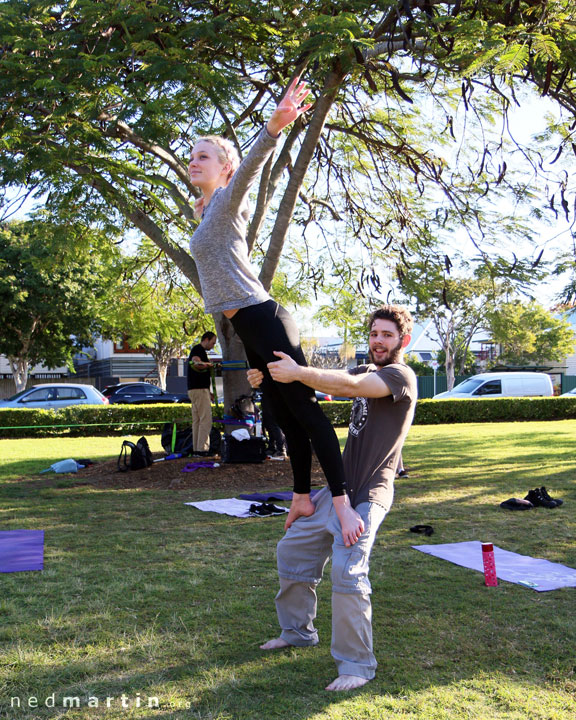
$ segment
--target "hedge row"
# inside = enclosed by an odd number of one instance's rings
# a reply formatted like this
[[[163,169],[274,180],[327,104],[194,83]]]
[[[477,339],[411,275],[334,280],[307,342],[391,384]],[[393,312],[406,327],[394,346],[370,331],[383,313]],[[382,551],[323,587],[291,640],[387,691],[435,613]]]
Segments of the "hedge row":
[[[414,420],[414,424],[424,425],[462,423],[526,421],[576,419],[576,398],[565,397],[537,398],[521,398],[500,398],[473,400],[464,399],[446,400],[423,399],[418,401]],[[323,403],[323,409],[333,424],[342,426],[348,424],[351,403],[347,402]]]
[[[163,424],[167,422],[191,422],[190,404],[120,405],[97,406],[77,405],[57,410],[0,408],[0,433],[0,437],[30,437],[64,435],[80,436],[85,435],[103,435],[161,431]],[[214,409],[215,416],[220,416],[223,411]]]
[[[529,397],[501,398],[471,400],[466,399],[454,400],[433,400],[429,399],[419,401],[416,411],[415,424],[432,424],[531,421],[549,421],[576,418],[576,398],[552,397],[547,398]]]
[[[165,422],[190,422],[191,414],[189,404],[174,404],[166,405],[154,404],[150,405],[71,406],[58,411],[33,409],[0,409],[0,438],[60,435],[85,435],[118,434],[160,431]],[[416,410],[414,424],[438,424],[576,419],[576,398],[563,398],[502,398],[475,400],[419,400]],[[349,422],[351,402],[323,402],[323,409],[332,423],[337,426],[346,426]],[[222,415],[222,408],[213,408],[215,417]]]

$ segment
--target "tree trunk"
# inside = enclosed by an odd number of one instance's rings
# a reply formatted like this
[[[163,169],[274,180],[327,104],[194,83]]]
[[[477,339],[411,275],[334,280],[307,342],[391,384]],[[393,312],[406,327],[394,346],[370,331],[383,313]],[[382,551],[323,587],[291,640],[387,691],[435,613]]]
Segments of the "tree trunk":
[[[27,359],[8,356],[9,361],[16,389],[16,392],[20,392],[25,389],[28,379],[29,363]]]
[[[251,388],[247,380],[245,369],[226,369],[226,361],[231,362],[246,361],[246,356],[243,344],[234,331],[231,323],[222,313],[216,313],[214,317],[217,333],[222,351],[223,365],[224,412],[227,413],[235,399],[244,394],[250,394]]]
[[[450,344],[446,343],[444,347],[445,353],[445,365],[447,380],[447,390],[449,391],[453,389],[455,382],[455,361]]]
[[[167,370],[169,362],[164,358],[158,358],[156,361],[157,370],[158,378],[158,384],[161,390],[166,390],[166,382]]]

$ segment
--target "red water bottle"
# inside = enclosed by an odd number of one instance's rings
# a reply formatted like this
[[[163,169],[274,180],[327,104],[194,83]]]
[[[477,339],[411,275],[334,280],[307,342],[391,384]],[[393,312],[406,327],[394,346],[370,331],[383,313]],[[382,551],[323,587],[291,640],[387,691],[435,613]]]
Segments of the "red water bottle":
[[[482,555],[485,579],[485,586],[497,586],[497,579],[495,561],[493,547],[493,543],[482,543]]]

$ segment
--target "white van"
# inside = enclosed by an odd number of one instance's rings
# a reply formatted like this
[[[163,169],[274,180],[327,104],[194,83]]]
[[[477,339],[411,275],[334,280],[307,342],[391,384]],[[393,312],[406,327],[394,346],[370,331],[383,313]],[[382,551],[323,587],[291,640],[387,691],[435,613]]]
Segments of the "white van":
[[[462,398],[475,399],[489,397],[553,396],[553,387],[551,377],[545,373],[533,372],[495,372],[475,375],[457,385],[450,391],[443,392],[435,395],[433,399],[455,399]]]

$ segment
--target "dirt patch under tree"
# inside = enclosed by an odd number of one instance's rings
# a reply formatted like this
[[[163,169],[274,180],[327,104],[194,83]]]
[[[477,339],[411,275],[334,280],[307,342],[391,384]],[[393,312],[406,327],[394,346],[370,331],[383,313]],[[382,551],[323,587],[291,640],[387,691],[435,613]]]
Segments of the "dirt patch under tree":
[[[250,492],[286,489],[291,489],[293,485],[290,461],[277,461],[268,459],[261,463],[233,463],[221,464],[219,456],[212,458],[184,458],[154,463],[151,467],[142,470],[123,472],[118,472],[116,460],[98,463],[79,471],[76,475],[78,485],[92,485],[101,488],[140,489],[166,489],[173,490],[210,489],[218,492],[227,491],[232,495],[239,491]],[[325,484],[324,476],[316,459],[313,457],[312,474],[312,485],[317,487]],[[209,468],[200,467],[192,472],[184,472],[184,468],[192,463],[205,461],[220,463],[219,467]],[[163,457],[163,453],[154,453],[154,460]]]

